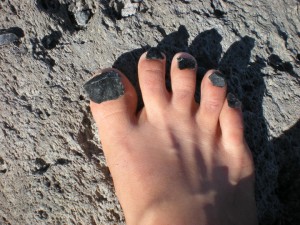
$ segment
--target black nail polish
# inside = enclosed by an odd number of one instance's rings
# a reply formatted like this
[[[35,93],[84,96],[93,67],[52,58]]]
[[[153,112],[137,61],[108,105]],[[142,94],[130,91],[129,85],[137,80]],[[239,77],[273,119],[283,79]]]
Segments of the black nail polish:
[[[83,86],[89,97],[93,102],[100,103],[105,101],[117,99],[125,93],[123,84],[122,84],[120,75],[116,72],[116,71],[112,70],[103,73],[94,77],[85,83]]]
[[[160,60],[164,59],[164,57],[160,50],[158,48],[154,47],[153,47],[149,49],[146,55],[146,58],[149,59]]]
[[[196,67],[196,61],[194,59],[190,58],[178,57],[177,59],[178,63],[178,67],[180,70],[187,69],[195,69]]]
[[[237,99],[235,95],[230,92],[227,94],[227,96],[228,106],[232,108],[240,108],[241,106],[241,102]]]
[[[224,87],[226,85],[226,81],[224,75],[222,75],[222,74],[218,72],[215,72],[209,76],[210,81],[212,82],[213,86],[222,87]]]

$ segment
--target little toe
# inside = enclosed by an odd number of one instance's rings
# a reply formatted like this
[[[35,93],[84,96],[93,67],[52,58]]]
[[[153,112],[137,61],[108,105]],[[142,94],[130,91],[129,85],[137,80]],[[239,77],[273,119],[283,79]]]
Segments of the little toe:
[[[181,112],[190,114],[195,107],[196,104],[194,99],[196,84],[196,71],[197,65],[196,61],[192,55],[185,53],[179,53],[174,56],[171,66],[171,73],[172,95],[172,104],[175,109]]]
[[[92,114],[98,128],[101,139],[103,145],[105,145],[105,140],[116,141],[124,137],[135,121],[135,113],[137,105],[137,96],[134,88],[126,77],[119,71],[115,69],[105,69],[100,75],[96,75],[84,84],[84,88],[91,99],[90,105]]]
[[[221,112],[220,115],[221,141],[223,148],[223,156],[226,155],[230,160],[232,169],[230,175],[232,181],[241,179],[243,177],[253,176],[254,168],[253,163],[252,154],[244,138],[244,134],[243,117],[241,107],[241,102],[236,98],[234,94],[228,93]]]
[[[152,116],[157,117],[155,116],[161,114],[160,110],[165,108],[166,105],[169,100],[170,95],[166,88],[165,77],[166,63],[166,59],[164,55],[156,48],[151,48],[148,52],[143,54],[140,59],[138,65],[138,70],[139,82],[146,112],[148,116]]]
[[[215,140],[215,136],[217,133],[219,125],[218,126],[220,113],[222,109],[226,95],[227,87],[225,77],[220,72],[213,70],[209,70],[205,75],[202,81],[201,86],[201,96],[200,107],[196,118],[199,124],[202,131],[208,134],[212,141]]]

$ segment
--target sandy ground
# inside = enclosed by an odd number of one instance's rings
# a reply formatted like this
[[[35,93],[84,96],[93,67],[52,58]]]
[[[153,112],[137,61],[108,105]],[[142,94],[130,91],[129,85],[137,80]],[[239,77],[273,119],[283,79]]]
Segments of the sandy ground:
[[[194,55],[198,62],[198,82],[208,68],[218,68],[228,75],[232,89],[243,102],[246,136],[253,153],[256,167],[256,197],[260,224],[270,225],[300,224],[300,124],[299,120],[300,104],[299,76],[300,72],[300,4],[298,0],[262,0],[258,1],[228,0],[157,1],[151,0],[137,1],[133,3],[129,0],[0,0],[0,224],[123,224],[124,220],[121,208],[114,194],[111,177],[105,161],[95,126],[90,114],[88,100],[82,86],[94,70],[113,66],[128,75],[131,82],[137,86],[136,65],[139,56],[151,46],[157,46],[167,53],[168,63],[176,52],[185,51]],[[199,100],[199,90],[195,97]]]

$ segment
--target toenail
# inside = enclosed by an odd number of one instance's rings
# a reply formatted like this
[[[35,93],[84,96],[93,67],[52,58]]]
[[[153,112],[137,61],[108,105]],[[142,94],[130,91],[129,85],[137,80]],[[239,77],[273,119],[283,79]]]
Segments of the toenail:
[[[228,106],[232,108],[240,108],[241,106],[241,102],[237,99],[235,95],[230,92],[227,94],[227,96]]]
[[[121,78],[119,74],[115,71],[111,70],[103,73],[94,77],[88,81],[83,86],[89,96],[90,99],[94,102],[99,103],[110,100],[114,100],[118,98],[123,95],[124,95],[124,87],[121,81]]]
[[[160,50],[158,48],[154,47],[153,47],[149,49],[146,55],[147,60],[148,59],[152,59],[159,60],[164,59],[164,57]]]
[[[226,81],[224,75],[219,72],[216,72],[212,73],[209,77],[210,81],[212,82],[213,86],[222,87],[224,87],[226,85]]]
[[[195,69],[196,67],[196,61],[194,59],[190,58],[178,57],[177,59],[178,63],[178,67],[180,70],[187,69]]]

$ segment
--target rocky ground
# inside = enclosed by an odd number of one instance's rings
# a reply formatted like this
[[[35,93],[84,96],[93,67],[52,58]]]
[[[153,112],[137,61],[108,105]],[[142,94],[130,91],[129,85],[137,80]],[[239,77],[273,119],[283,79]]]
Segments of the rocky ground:
[[[176,1],[134,0],[0,0],[0,168],[0,224],[125,224],[122,211],[114,194],[111,177],[106,165],[93,120],[90,114],[88,100],[82,86],[96,69],[114,66],[123,71],[138,88],[136,77],[136,64],[139,56],[151,46],[157,46],[167,53],[168,62],[176,52],[187,51],[195,56],[199,65],[198,82],[208,68],[218,68],[228,75],[231,88],[243,102],[247,139],[253,152],[256,169],[256,195],[259,219],[261,225],[300,225],[300,123],[299,119],[300,103],[300,19],[300,0],[267,0],[253,1],[231,0],[190,0]],[[199,90],[194,97],[199,100]]]

